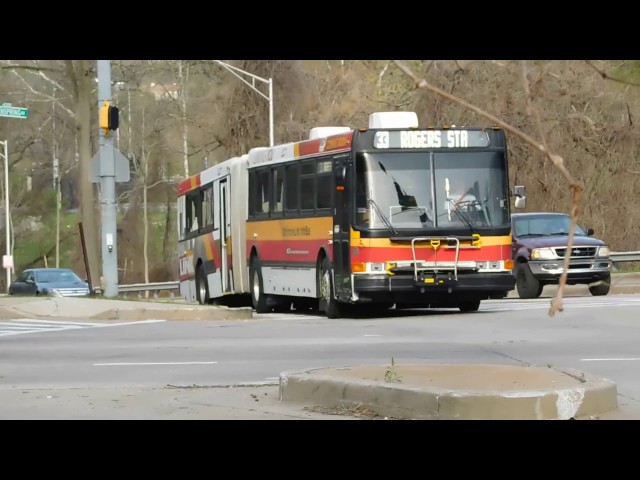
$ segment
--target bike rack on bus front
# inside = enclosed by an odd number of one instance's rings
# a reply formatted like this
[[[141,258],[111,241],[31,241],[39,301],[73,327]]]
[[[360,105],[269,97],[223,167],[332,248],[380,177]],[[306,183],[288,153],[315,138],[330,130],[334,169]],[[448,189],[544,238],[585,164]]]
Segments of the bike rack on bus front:
[[[414,281],[418,283],[418,271],[427,271],[431,268],[422,268],[418,269],[415,246],[416,242],[429,242],[430,246],[434,249],[435,258],[433,270],[436,275],[438,271],[437,250],[440,246],[442,241],[445,241],[449,245],[453,242],[456,248],[455,259],[453,268],[454,272],[454,280],[458,282],[457,271],[460,246],[460,240],[456,237],[443,237],[437,236],[435,237],[416,237],[411,239],[411,243],[413,259],[414,273]],[[443,268],[444,271],[447,268]]]

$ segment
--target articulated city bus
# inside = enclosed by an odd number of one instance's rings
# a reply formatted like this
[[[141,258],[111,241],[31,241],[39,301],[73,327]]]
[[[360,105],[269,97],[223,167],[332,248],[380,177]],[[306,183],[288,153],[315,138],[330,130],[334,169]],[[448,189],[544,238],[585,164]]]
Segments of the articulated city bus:
[[[354,312],[377,311],[388,308],[427,307],[476,311],[483,299],[504,297],[515,285],[511,252],[510,199],[506,134],[499,128],[418,127],[417,116],[411,112],[383,112],[371,114],[369,128],[324,127],[311,129],[310,140],[251,150],[248,154],[222,162],[181,183],[179,191],[180,265],[181,292],[186,299],[203,303],[227,296],[248,296],[257,312],[319,309],[332,319]],[[517,186],[516,206],[524,203],[523,189]]]

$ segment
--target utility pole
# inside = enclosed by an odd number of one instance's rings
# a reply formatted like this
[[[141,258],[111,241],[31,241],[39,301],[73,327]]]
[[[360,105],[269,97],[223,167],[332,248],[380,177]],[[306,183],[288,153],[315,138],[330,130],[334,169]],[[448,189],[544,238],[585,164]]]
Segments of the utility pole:
[[[97,60],[98,82],[99,138],[99,152],[92,160],[92,181],[100,184],[102,264],[102,283],[104,297],[113,297],[118,295],[117,231],[115,182],[129,182],[129,161],[114,147],[111,132],[118,129],[118,109],[110,105],[111,101],[111,73],[110,60]]]
[[[11,272],[13,268],[13,259],[11,254],[10,241],[10,225],[9,194],[8,155],[8,141],[0,141],[4,148],[3,158],[4,160],[5,183],[4,188],[5,197],[4,201],[5,205],[5,220],[6,242],[6,254],[3,258],[3,266],[6,270],[6,288],[8,293],[11,282]]]

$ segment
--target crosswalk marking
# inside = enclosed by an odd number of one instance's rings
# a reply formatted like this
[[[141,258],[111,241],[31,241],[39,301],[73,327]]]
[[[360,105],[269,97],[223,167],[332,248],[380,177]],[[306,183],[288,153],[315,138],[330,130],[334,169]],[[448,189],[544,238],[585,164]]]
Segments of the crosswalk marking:
[[[108,323],[67,321],[32,319],[10,319],[12,320],[0,321],[0,337],[24,334],[51,332],[58,332],[68,330],[74,330],[88,328],[98,328],[113,327],[149,323],[163,322],[167,320],[149,320],[130,322]]]

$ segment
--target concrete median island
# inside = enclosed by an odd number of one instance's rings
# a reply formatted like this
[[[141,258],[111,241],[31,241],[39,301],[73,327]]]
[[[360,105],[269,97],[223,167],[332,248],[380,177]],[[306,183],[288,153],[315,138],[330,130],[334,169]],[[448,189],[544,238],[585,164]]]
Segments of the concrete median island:
[[[511,419],[530,420],[585,418],[617,410],[617,387],[612,381],[575,370],[520,366],[492,365],[368,365],[350,367],[317,369],[294,373],[283,372],[280,376],[280,400],[284,402],[304,403],[310,406],[331,409],[365,409],[383,417],[398,419]]]

